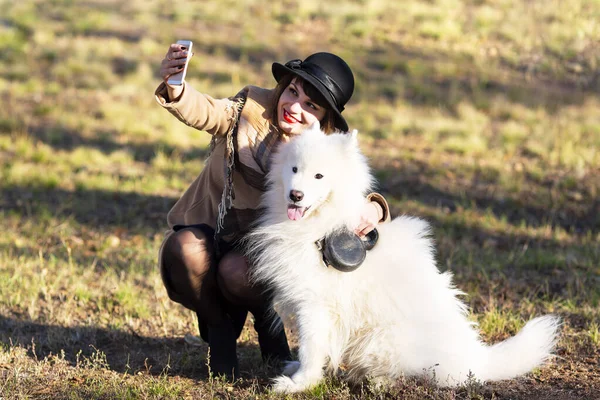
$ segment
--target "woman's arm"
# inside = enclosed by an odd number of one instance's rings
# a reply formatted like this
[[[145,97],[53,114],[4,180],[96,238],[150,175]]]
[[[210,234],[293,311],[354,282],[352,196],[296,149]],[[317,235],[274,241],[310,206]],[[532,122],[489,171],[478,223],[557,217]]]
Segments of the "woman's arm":
[[[182,85],[168,85],[168,78],[175,73],[180,72],[188,57],[192,57],[192,54],[188,54],[188,49],[180,44],[171,44],[161,64],[160,75],[164,80],[155,91],[155,97],[158,103],[181,121],[188,125],[197,129],[206,131],[211,134],[216,135],[224,134],[228,132],[237,115],[237,97],[230,99],[215,99],[197,91],[184,81]],[[238,96],[244,94],[241,92]]]
[[[170,100],[167,86],[163,81],[155,91],[155,97],[157,101],[162,107],[166,109],[178,119],[187,125],[214,135],[223,135],[227,133],[236,117],[238,100],[243,93],[241,92],[236,96],[232,98],[220,99],[215,99],[208,95],[199,92],[186,83],[183,84],[183,90],[179,96],[173,100]]]
[[[391,218],[390,217],[389,205],[385,199],[381,194],[373,192],[367,196],[368,202],[373,205],[378,209],[378,223],[389,222]]]
[[[367,200],[361,214],[361,221],[359,225],[355,230],[356,235],[363,237],[372,230],[380,223],[387,222],[390,220],[390,215],[388,203],[382,195],[378,193],[372,193],[367,196]]]

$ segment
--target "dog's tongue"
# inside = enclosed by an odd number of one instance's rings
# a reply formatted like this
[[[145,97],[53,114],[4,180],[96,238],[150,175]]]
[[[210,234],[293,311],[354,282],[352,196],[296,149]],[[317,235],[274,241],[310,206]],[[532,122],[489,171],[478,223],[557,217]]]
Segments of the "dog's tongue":
[[[291,205],[289,205],[287,211],[289,220],[295,220],[293,221],[300,220],[303,216],[305,211],[305,207],[298,207]]]

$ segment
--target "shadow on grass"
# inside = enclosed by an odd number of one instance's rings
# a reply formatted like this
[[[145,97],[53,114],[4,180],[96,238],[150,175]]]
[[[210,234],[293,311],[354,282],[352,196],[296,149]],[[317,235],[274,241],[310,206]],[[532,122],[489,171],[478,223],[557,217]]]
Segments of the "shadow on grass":
[[[135,161],[144,162],[149,162],[154,158],[159,150],[169,156],[176,152],[178,153],[178,158],[183,161],[198,160],[202,160],[206,158],[208,154],[208,147],[196,147],[183,151],[179,148],[170,144],[161,141],[144,143],[136,142],[119,143],[114,138],[119,136],[117,131],[104,130],[96,131],[89,137],[83,135],[79,132],[64,126],[56,125],[47,123],[31,126],[28,130],[28,135],[49,146],[57,150],[62,150],[71,151],[79,147],[90,147],[95,148],[108,155],[117,150],[124,150],[130,153],[133,157]],[[0,130],[0,135],[8,133]]]
[[[511,103],[534,109],[544,108],[550,115],[563,107],[583,104],[588,96],[598,97],[600,86],[600,77],[595,70],[585,70],[577,74],[563,73],[536,75],[530,65],[510,63],[502,58],[490,59],[490,69],[486,70],[469,57],[451,51],[434,53],[419,49],[406,47],[401,44],[386,42],[385,47],[374,45],[356,52],[347,60],[353,69],[358,84],[351,103],[382,99],[392,102],[399,98],[416,105],[445,109],[453,113],[461,102],[473,103],[478,109],[486,110],[493,98],[501,96]],[[258,72],[264,70],[264,65],[273,62],[305,57],[310,54],[298,54],[297,48],[281,46],[276,51],[264,46],[254,49],[246,49],[236,45],[210,44],[206,47],[208,54],[224,54],[232,63],[241,63],[243,69],[250,68]],[[454,65],[457,71],[453,76],[445,76],[435,72],[438,64]],[[546,54],[550,58],[557,58],[556,63],[563,62],[558,55]]]
[[[500,95],[506,97],[508,101],[534,109],[543,108],[552,113],[563,106],[582,105],[588,95],[597,97],[600,86],[600,80],[594,70],[575,76],[549,76],[543,77],[527,76],[527,65],[511,65],[501,60],[489,72],[476,65],[473,60],[452,52],[430,54],[397,44],[386,44],[385,48],[375,47],[369,49],[363,59],[367,60],[364,68],[357,68],[357,79],[364,82],[375,83],[382,87],[374,96],[390,100],[400,97],[412,104],[436,107],[442,107],[452,111],[461,102],[473,103],[479,108],[486,109],[490,99]],[[459,66],[456,76],[436,76],[434,66],[441,63]],[[403,90],[395,91],[394,84],[400,78],[404,81]],[[503,71],[492,75],[491,71]],[[368,100],[373,100],[371,94]]]
[[[570,56],[552,50],[550,46],[544,46],[535,60],[525,55],[514,60],[500,54],[486,59],[475,60],[460,50],[442,50],[439,45],[434,49],[411,47],[393,40],[376,40],[374,45],[364,46],[362,42],[345,42],[343,37],[338,37],[342,42],[334,43],[334,47],[356,46],[348,61],[355,71],[359,82],[369,82],[394,83],[399,76],[406,78],[407,89],[400,95],[410,102],[453,108],[457,101],[476,98],[485,103],[485,98],[498,94],[507,94],[512,101],[536,108],[540,106],[551,110],[555,107],[581,103],[584,94],[597,95],[600,84],[600,77],[593,65],[584,61],[574,70],[548,71],[548,65],[567,65],[578,60],[578,53]],[[289,42],[240,40],[235,44],[201,43],[207,54],[223,54],[234,63],[240,63],[241,70],[251,68],[257,71],[264,71],[264,65],[274,61],[283,62],[295,58],[304,58],[310,54],[299,54],[297,44]],[[71,27],[82,34],[94,37],[113,37],[126,43],[135,42],[146,36],[159,40],[149,27],[139,23],[113,29],[100,28],[91,23]],[[249,35],[237,24],[222,23],[216,24],[202,18],[195,18],[192,31],[186,33],[193,41],[203,29],[220,32],[224,37],[245,38]],[[77,10],[81,13],[108,15],[112,13],[135,17],[131,10],[121,5],[107,5],[94,2],[77,3]],[[71,21],[73,14],[57,11],[54,5],[40,6],[40,12],[56,21]],[[454,65],[456,79],[436,78],[435,69],[430,67],[440,63]],[[159,20],[176,21],[179,16],[175,9],[155,15]],[[372,95],[376,97],[395,97],[385,84]],[[329,23],[326,18],[321,21],[315,14],[316,24]],[[592,47],[588,52],[597,51]],[[503,74],[493,74],[499,70]],[[486,64],[476,66],[477,62]],[[284,22],[282,28],[289,24]],[[316,47],[311,51],[319,51]]]
[[[445,109],[453,113],[461,102],[473,103],[477,109],[488,110],[491,99],[501,96],[514,104],[520,104],[532,109],[544,108],[550,115],[563,107],[583,104],[588,96],[598,97],[600,86],[600,75],[593,69],[586,69],[579,74],[560,73],[540,75],[531,72],[531,66],[526,64],[514,64],[502,59],[490,59],[490,66],[489,70],[477,65],[475,60],[460,53],[449,51],[428,51],[411,47],[406,47],[401,44],[386,42],[384,46],[370,46],[357,51],[347,60],[353,69],[358,85],[351,103],[355,104],[362,101],[386,100],[392,102],[399,98],[416,105]],[[456,71],[452,76],[436,73],[436,65],[454,65]],[[296,58],[301,57],[294,48],[284,51],[289,57]],[[557,65],[566,62],[555,55],[546,53],[546,57],[556,59]]]
[[[209,43],[203,44],[202,50],[211,55],[219,55],[223,54],[233,62],[238,62],[243,61],[252,66],[258,71],[263,70],[263,65],[275,62],[284,62],[289,61],[282,59],[279,49],[270,49],[266,43],[258,42],[252,45],[253,47],[238,45],[233,45],[229,43],[223,43],[217,44]]]
[[[512,287],[513,292],[524,293],[532,290],[529,282],[535,282],[540,288],[535,296],[547,296],[567,299],[582,288],[587,288],[583,293],[583,298],[594,299],[600,295],[593,290],[598,274],[593,272],[595,263],[600,261],[600,255],[591,244],[572,235],[571,241],[563,241],[554,237],[531,236],[526,233],[516,234],[502,230],[490,230],[476,224],[470,224],[465,218],[446,218],[439,215],[421,213],[417,216],[427,219],[442,236],[436,235],[436,243],[440,244],[441,269],[445,268],[447,259],[459,280],[464,283],[469,280],[489,286],[489,280],[501,281],[505,287]],[[71,219],[91,230],[99,233],[124,228],[127,234],[154,235],[167,229],[166,214],[177,198],[171,197],[88,189],[71,192],[63,189],[12,186],[2,188],[3,198],[0,204],[0,211],[20,216],[24,222],[29,221],[43,228],[47,219]],[[464,199],[441,191],[424,183],[403,185],[410,189],[403,190],[394,187],[391,194],[397,198],[407,198],[439,208],[447,208],[451,214],[459,204],[466,210],[473,208],[473,201],[465,203]],[[518,225],[524,220],[533,225],[554,221],[543,208],[522,207],[491,197],[477,200],[475,207],[490,207],[497,217]],[[107,263],[114,266],[128,266],[131,260],[126,257],[123,261],[117,252],[110,252],[101,256],[98,261],[96,253],[74,252],[76,264],[84,266]],[[590,214],[587,220],[571,214],[565,221],[555,220],[566,228],[584,227],[583,235],[593,230],[597,231],[598,225],[588,225],[593,221],[597,224],[597,215]],[[12,249],[17,254],[37,254],[37,249]],[[392,208],[392,215],[404,214],[407,210]],[[469,265],[478,266],[474,271]]]
[[[208,369],[206,364],[207,346],[203,341],[197,346],[188,345],[183,337],[152,337],[142,336],[133,331],[127,332],[123,330],[101,328],[88,326],[64,327],[8,317],[0,315],[0,344],[7,346],[20,346],[27,349],[30,357],[40,360],[52,355],[59,356],[64,352],[64,359],[72,366],[105,368],[120,373],[133,373],[142,372],[158,375],[165,373],[203,380],[208,378]],[[256,370],[256,364],[261,365],[259,345],[244,342],[237,345],[241,371]]]
[[[566,202],[559,207],[548,200],[548,204],[532,204],[525,199],[511,199],[493,196],[493,190],[476,190],[469,187],[455,187],[452,192],[461,191],[470,193],[468,198],[459,196],[450,191],[437,188],[430,184],[426,177],[437,173],[424,164],[417,167],[421,170],[416,174],[412,172],[403,173],[402,169],[393,172],[393,181],[382,179],[381,190],[384,194],[399,199],[411,199],[430,206],[446,209],[453,213],[459,206],[466,210],[478,210],[482,212],[492,212],[498,219],[507,221],[511,224],[537,227],[545,225],[558,226],[573,234],[580,235],[600,233],[600,199],[591,197],[578,202],[572,201]],[[25,217],[36,218],[46,215],[72,217],[79,223],[97,227],[120,226],[136,230],[164,229],[166,225],[166,214],[178,198],[173,197],[94,189],[80,189],[71,192],[63,189],[38,186],[2,186],[2,198],[0,202],[0,210],[16,213]],[[376,175],[391,175],[389,170],[374,171]],[[480,232],[471,232],[471,236],[479,236]],[[535,187],[536,190],[547,190],[542,187]],[[484,185],[493,188],[494,184]]]
[[[548,204],[533,204],[527,199],[511,198],[489,195],[493,191],[493,185],[484,185],[492,191],[458,186],[454,189],[463,191],[469,195],[461,196],[438,188],[429,183],[426,177],[428,172],[417,175],[405,174],[401,171],[397,171],[394,175],[394,182],[381,184],[382,193],[398,199],[410,199],[429,206],[444,209],[451,213],[455,212],[459,206],[466,210],[476,210],[482,212],[490,212],[498,219],[507,221],[514,226],[524,225],[530,227],[550,226],[554,228],[559,227],[574,235],[594,235],[600,232],[600,198],[591,197],[580,201],[565,201],[561,204],[553,204],[549,190],[545,188],[535,188],[548,193]],[[425,169],[429,168],[424,164]]]
[[[15,213],[26,218],[39,219],[54,217],[74,218],[78,223],[97,229],[101,228],[122,227],[138,233],[153,231],[163,231],[166,227],[166,214],[178,198],[154,195],[144,195],[132,192],[121,192],[90,189],[69,191],[63,189],[25,186],[2,187],[2,199],[0,203],[0,210],[10,213]]]

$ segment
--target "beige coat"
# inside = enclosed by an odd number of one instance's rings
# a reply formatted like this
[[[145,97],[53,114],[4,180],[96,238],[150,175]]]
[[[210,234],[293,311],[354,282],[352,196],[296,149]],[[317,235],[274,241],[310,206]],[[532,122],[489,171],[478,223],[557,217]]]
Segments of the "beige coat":
[[[205,224],[216,230],[219,214],[219,205],[228,196],[224,193],[226,178],[226,163],[229,148],[234,147],[238,158],[233,177],[234,196],[223,222],[223,239],[227,241],[234,240],[246,231],[256,216],[262,193],[260,189],[248,183],[244,176],[253,175],[264,181],[264,176],[268,171],[270,154],[281,140],[281,132],[269,123],[267,111],[271,104],[274,91],[251,86],[246,87],[232,98],[216,99],[195,90],[187,84],[177,102],[169,102],[166,87],[163,82],[154,93],[159,104],[187,125],[207,132],[213,136],[213,149],[202,171],[169,212],[167,218],[169,228],[178,225]],[[369,196],[371,200],[379,203],[384,211],[383,221],[389,219],[389,211],[385,199],[380,195],[374,193]],[[233,131],[237,122],[235,142],[227,145],[228,139],[234,139]]]

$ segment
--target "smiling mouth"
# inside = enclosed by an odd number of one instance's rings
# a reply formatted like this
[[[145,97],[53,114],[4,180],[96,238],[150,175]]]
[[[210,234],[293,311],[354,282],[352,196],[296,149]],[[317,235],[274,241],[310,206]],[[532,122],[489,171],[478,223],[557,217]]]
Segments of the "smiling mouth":
[[[293,117],[291,115],[287,110],[283,109],[283,117],[286,122],[291,123],[299,123],[300,121]]]
[[[288,217],[289,219],[294,221],[301,220],[304,216],[306,212],[310,207],[303,207],[292,204],[289,204],[287,210]]]

